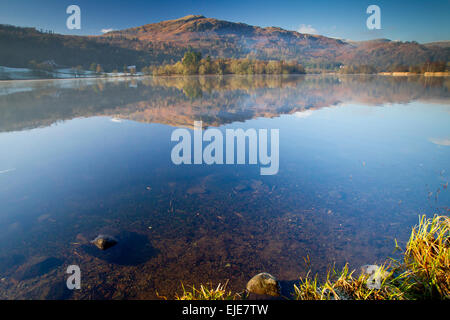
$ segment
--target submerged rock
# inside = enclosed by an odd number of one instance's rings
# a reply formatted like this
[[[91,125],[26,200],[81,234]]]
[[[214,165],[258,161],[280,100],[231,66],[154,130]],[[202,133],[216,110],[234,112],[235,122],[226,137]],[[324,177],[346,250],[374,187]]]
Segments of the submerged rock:
[[[135,266],[146,262],[156,256],[160,252],[152,246],[147,235],[145,235],[133,232],[124,231],[119,233],[115,233],[113,239],[118,243],[107,250],[98,250],[97,245],[93,247],[94,241],[91,241],[91,244],[87,245],[82,245],[81,249],[84,253],[110,263],[121,265]]]
[[[253,190],[257,190],[259,189],[263,186],[263,182],[259,180],[252,180],[252,182],[250,186]]]
[[[234,187],[234,190],[238,192],[240,192],[244,191],[249,190],[249,186],[246,184],[242,183]]]
[[[246,287],[248,292],[257,294],[261,295],[280,296],[280,285],[277,279],[273,276],[268,273],[260,273],[249,280]]]
[[[107,250],[107,249],[112,247],[117,244],[117,240],[111,236],[107,235],[98,235],[95,239],[90,242],[92,243],[100,249],[103,250]]]
[[[47,258],[43,258],[32,264],[27,264],[19,268],[14,277],[15,279],[20,281],[38,277],[48,273],[57,268],[63,264],[63,260],[53,257],[49,257]]]

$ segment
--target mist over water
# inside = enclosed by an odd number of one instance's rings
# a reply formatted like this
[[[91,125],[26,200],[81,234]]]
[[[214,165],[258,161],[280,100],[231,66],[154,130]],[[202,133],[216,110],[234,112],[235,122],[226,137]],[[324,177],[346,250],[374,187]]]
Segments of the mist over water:
[[[208,76],[142,78],[131,80],[77,80],[0,82],[0,298],[86,299],[157,298],[156,293],[170,297],[180,289],[180,281],[189,284],[229,282],[229,289],[240,291],[254,274],[265,271],[289,282],[305,275],[309,268],[324,275],[328,267],[349,262],[353,269],[365,264],[380,263],[393,254],[395,238],[403,245],[420,214],[449,213],[450,99],[448,78],[358,76]],[[204,128],[233,129],[280,129],[279,174],[261,177],[259,165],[174,165],[171,160],[171,133],[177,128],[188,128],[191,132],[195,121],[202,121]],[[82,289],[72,292],[65,291],[66,267],[73,264],[79,265],[82,273]],[[101,253],[89,242],[99,234],[111,234],[119,240],[117,247]],[[303,258],[309,256],[312,265],[306,266]]]

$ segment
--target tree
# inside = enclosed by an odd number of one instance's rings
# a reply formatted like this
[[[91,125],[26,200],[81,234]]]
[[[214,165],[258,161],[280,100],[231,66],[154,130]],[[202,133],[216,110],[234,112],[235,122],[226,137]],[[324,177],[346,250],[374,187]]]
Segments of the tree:
[[[220,75],[222,75],[226,73],[226,66],[227,66],[224,59],[218,59],[217,62],[217,73]]]
[[[189,49],[184,55],[183,60],[182,58],[182,63],[184,67],[184,73],[187,74],[197,74],[202,56],[200,52],[196,52]]]

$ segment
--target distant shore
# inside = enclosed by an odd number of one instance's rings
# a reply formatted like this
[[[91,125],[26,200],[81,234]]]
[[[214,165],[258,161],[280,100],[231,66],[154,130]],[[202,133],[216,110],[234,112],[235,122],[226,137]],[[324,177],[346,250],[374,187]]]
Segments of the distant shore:
[[[381,72],[377,74],[379,75],[390,76],[416,76],[435,77],[443,77],[450,76],[450,72],[428,72],[417,74],[419,73],[405,72]]]
[[[404,77],[412,76],[423,77],[450,77],[450,72],[427,72],[423,73],[401,72],[381,72],[373,74],[357,73],[346,73],[344,74],[336,72],[318,73],[311,73],[307,72],[303,74],[282,74],[284,73],[276,74],[252,74],[248,75],[244,74],[236,74],[216,75],[212,74],[200,75],[178,75],[180,74],[167,75],[133,74],[114,75],[108,74],[101,74],[94,76],[83,76],[60,78],[55,77],[53,78],[49,77],[37,78],[6,79],[0,79],[0,82],[32,81],[64,80],[83,80],[106,79],[110,80],[115,79],[131,79],[147,77],[170,77],[174,76],[178,77],[183,76],[227,76],[231,75],[246,76],[281,76],[304,75],[334,75],[338,76],[357,75],[383,76]]]

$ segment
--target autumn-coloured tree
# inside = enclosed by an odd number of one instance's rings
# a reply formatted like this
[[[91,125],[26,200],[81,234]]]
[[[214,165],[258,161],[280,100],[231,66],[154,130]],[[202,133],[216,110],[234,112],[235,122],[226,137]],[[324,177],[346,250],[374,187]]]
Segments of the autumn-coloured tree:
[[[199,69],[200,63],[202,56],[201,52],[196,52],[189,49],[185,54],[182,60],[182,63],[184,67],[184,74],[197,74]]]

